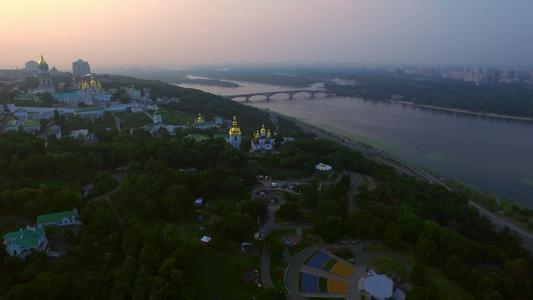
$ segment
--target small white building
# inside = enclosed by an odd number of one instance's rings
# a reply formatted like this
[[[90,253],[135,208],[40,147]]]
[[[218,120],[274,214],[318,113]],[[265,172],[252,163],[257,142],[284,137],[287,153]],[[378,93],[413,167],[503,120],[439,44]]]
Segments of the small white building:
[[[144,112],[144,108],[143,107],[139,105],[135,105],[135,106],[130,107],[132,113],[137,113]]]
[[[14,114],[16,118],[20,119],[24,119],[28,118],[28,114],[25,110],[20,108],[16,108]]]
[[[40,120],[28,120],[23,123],[23,130],[29,133],[39,132],[40,130]]]
[[[10,119],[6,124],[5,128],[5,132],[14,131],[19,131],[20,127],[19,121],[15,119]]]
[[[73,130],[70,135],[69,137],[74,138],[79,138],[77,139],[86,138],[88,135],[88,129],[82,129],[78,130]]]
[[[90,107],[86,108],[78,109],[74,110],[74,112],[77,116],[78,115],[83,118],[98,118],[103,116],[105,111],[104,108],[98,107]]]
[[[271,135],[270,130],[267,131],[263,125],[260,131],[258,130],[254,136],[251,140],[251,150],[252,152],[263,151],[270,151],[274,150],[275,141],[273,137]]]
[[[10,101],[7,105],[8,110],[11,112],[15,112],[16,107],[15,103],[11,102]]]
[[[52,127],[51,125],[49,132],[48,131],[48,136],[55,135],[57,139],[61,139],[62,135],[61,133],[61,129],[59,125],[53,125]]]
[[[28,118],[34,120],[53,119],[54,117],[54,113],[53,111],[50,111],[46,112],[41,112],[29,113],[27,114]]]
[[[18,231],[8,233],[4,235],[3,239],[3,243],[6,249],[5,250],[8,255],[12,257],[19,257],[20,259],[24,259],[34,251],[46,251],[48,243],[44,228],[32,228],[28,226],[25,230],[21,229]]]
[[[132,99],[137,99],[141,98],[141,91],[138,90],[134,88],[130,87],[122,87],[129,95]]]
[[[49,214],[41,215],[37,216],[36,224],[38,228],[42,228],[49,225],[61,226],[74,225],[82,225],[81,221],[79,221],[78,216],[79,218],[77,209],[73,209],[72,211],[61,212]]]
[[[201,115],[199,112],[198,118],[196,118],[194,123],[193,126],[194,128],[205,129],[203,130],[207,129],[217,127],[217,126],[216,122],[212,121],[207,122]]]

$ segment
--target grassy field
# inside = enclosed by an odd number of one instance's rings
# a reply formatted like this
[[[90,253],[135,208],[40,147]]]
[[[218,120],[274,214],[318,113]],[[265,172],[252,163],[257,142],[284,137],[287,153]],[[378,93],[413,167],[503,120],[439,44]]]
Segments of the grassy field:
[[[270,274],[275,288],[279,290],[285,291],[284,274],[285,269],[288,265],[288,263],[285,259],[281,251],[274,253],[270,253]],[[286,234],[294,234],[297,232],[293,229],[276,229],[270,234],[273,234],[279,238]]]
[[[404,265],[396,258],[390,255],[384,254],[373,256],[371,260],[372,267],[376,273],[381,274],[386,274],[391,275],[395,274],[405,278],[408,276],[407,271]]]
[[[275,288],[282,291],[286,291],[284,279],[285,273],[285,269],[288,265],[288,263],[281,252],[275,253],[270,253],[270,272],[271,278]]]
[[[126,125],[126,127],[141,127],[146,124],[150,123],[153,121],[144,113],[121,113],[116,115],[118,118],[123,121],[124,125]]]
[[[181,112],[172,111],[163,109],[160,109],[161,115],[163,120],[166,124],[181,125],[185,125],[189,124],[190,125],[194,124],[194,123],[198,116],[193,114]],[[213,121],[215,120],[206,120],[206,122]]]
[[[475,299],[475,297],[455,282],[446,277],[441,268],[435,267],[424,266],[429,280],[435,283],[439,291],[439,295],[437,299],[442,300],[463,299],[468,300]],[[368,253],[380,251],[388,251],[400,255],[405,262],[412,266],[416,263],[415,259],[412,253],[408,252],[397,252],[390,249],[380,242],[376,242],[366,246],[363,250],[364,253]],[[372,265],[378,274],[379,273],[374,266],[374,262],[372,259]],[[397,275],[405,277],[398,273],[397,273]]]
[[[219,295],[221,299],[225,299],[229,296],[232,299],[252,299],[252,297],[257,295],[261,292],[262,288],[244,283],[242,271],[247,270],[259,270],[260,261],[259,260],[259,255],[248,256],[240,250],[240,245],[236,243],[229,243],[226,252],[220,254],[214,252],[209,248],[204,257],[198,261],[193,265],[189,267],[190,271],[188,272],[193,288],[197,294],[197,299],[211,299],[215,293]]]
[[[319,293],[320,292],[328,293],[327,282],[327,278],[323,277],[319,277],[318,280]]]
[[[435,283],[439,291],[439,300],[472,300],[476,299],[473,295],[465,290],[460,285],[453,281],[449,279],[442,273],[441,269],[434,267],[429,267],[425,266],[425,268],[428,278],[431,282]]]
[[[329,272],[338,261],[335,259],[329,259],[324,265],[322,268],[324,270]]]

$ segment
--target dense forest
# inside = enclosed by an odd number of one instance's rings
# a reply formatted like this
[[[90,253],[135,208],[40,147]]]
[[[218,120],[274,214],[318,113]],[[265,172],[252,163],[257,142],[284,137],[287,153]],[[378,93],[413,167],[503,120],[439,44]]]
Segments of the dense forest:
[[[399,95],[404,97],[400,100],[418,104],[457,109],[481,113],[486,113],[533,118],[533,89],[524,84],[511,84],[479,85],[475,83],[448,79],[422,79],[411,76],[394,76],[387,74],[372,76],[365,75],[352,76],[350,80],[356,80],[357,84],[354,86],[331,84],[326,85],[327,90],[336,91],[338,95],[364,98],[365,99],[390,100],[392,95]]]
[[[154,136],[145,133],[112,130],[100,132],[98,142],[87,144],[80,140],[68,138],[44,140],[21,131],[0,134],[0,215],[0,229],[3,234],[20,229],[19,219],[33,221],[37,215],[78,208],[83,225],[77,230],[48,227],[47,235],[66,244],[63,257],[52,260],[36,251],[25,261],[7,257],[1,248],[0,298],[12,299],[206,299],[206,289],[212,299],[219,299],[197,275],[197,265],[207,259],[220,260],[228,253],[230,246],[252,237],[258,226],[256,219],[265,217],[267,211],[264,202],[250,200],[250,191],[255,186],[257,174],[271,174],[282,180],[312,177],[316,162],[326,161],[336,170],[350,170],[370,179],[358,187],[356,212],[348,213],[346,191],[350,184],[348,176],[319,189],[316,179],[297,187],[300,197],[289,198],[279,211],[285,218],[297,220],[299,210],[312,210],[314,230],[327,242],[335,243],[340,236],[380,240],[393,251],[412,251],[416,260],[409,279],[413,286],[408,299],[433,299],[441,291],[424,273],[423,266],[439,269],[479,299],[529,298],[533,293],[533,259],[509,230],[494,232],[489,220],[468,205],[467,196],[399,174],[392,168],[369,160],[343,145],[302,132],[290,122],[281,118],[273,125],[267,113],[195,90],[183,89],[160,82],[139,80],[134,83],[140,89],[149,88],[154,95],[178,97],[181,101],[167,105],[167,109],[230,118],[236,114],[244,133],[250,135],[261,125],[276,126],[296,140],[278,146],[278,152],[255,156],[249,155],[245,144],[239,152],[222,139],[198,142],[161,134]],[[195,237],[183,230],[185,223],[198,222],[193,200],[200,197],[210,201],[209,213],[214,215],[209,231],[214,240],[212,248],[203,247]],[[241,299],[251,294],[260,294],[259,299],[278,299],[256,288],[237,287],[230,299]],[[128,77],[109,76],[103,84],[119,86],[136,81]],[[91,182],[96,187],[87,198],[81,196],[83,187]],[[121,183],[121,188],[108,200],[102,196]],[[183,171],[195,167],[195,172]]]

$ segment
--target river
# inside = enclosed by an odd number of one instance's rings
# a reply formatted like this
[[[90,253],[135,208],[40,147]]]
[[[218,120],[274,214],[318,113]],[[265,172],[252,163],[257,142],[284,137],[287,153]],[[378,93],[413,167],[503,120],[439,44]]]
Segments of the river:
[[[457,113],[384,101],[372,101],[355,98],[335,97],[321,97],[309,98],[307,94],[301,93],[288,100],[288,95],[275,95],[268,102],[262,96],[252,97],[248,105],[277,112],[298,119],[382,150],[399,158],[485,191],[519,202],[533,208],[533,122],[501,119]],[[288,87],[244,82],[238,82],[242,87],[232,88],[198,85],[179,85],[185,87],[198,89],[215,94],[225,95],[292,90]]]

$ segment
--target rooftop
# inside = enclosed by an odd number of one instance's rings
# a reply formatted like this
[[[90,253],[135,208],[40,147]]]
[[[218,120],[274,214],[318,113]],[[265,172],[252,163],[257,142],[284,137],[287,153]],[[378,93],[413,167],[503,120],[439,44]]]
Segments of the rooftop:
[[[26,248],[37,247],[40,238],[44,233],[45,229],[28,228],[30,229],[27,229],[8,233],[3,236],[4,240],[9,239],[15,239],[8,245],[6,247],[13,244],[17,245],[21,248]]]
[[[36,223],[39,224],[51,223],[59,221],[63,219],[63,218],[67,218],[72,220],[76,218],[76,214],[75,211],[67,211],[65,212],[61,212],[49,214],[41,215],[37,216],[37,219]]]

